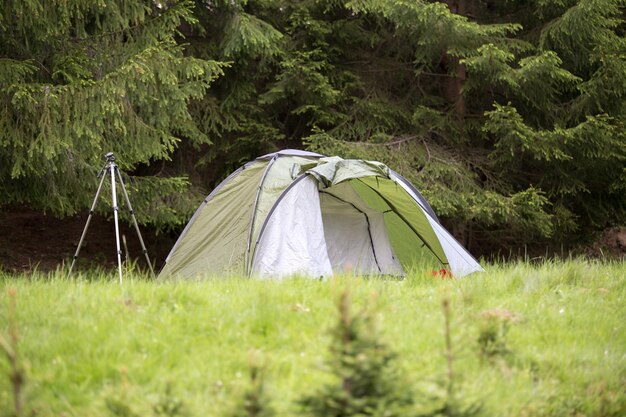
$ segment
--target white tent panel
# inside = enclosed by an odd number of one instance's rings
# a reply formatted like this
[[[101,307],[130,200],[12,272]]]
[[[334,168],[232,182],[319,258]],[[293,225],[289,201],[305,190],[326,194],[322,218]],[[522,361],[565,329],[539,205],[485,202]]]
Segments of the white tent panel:
[[[317,181],[311,176],[307,176],[292,186],[276,204],[275,208],[268,219],[257,247],[252,273],[261,278],[282,278],[292,275],[302,275],[314,277],[327,276],[332,276],[332,268],[328,256],[321,213]]]
[[[321,207],[329,259],[335,273],[350,273],[367,275],[372,274],[381,274],[402,275],[402,268],[394,256],[386,231],[382,213],[360,209],[364,204],[348,184],[342,185],[340,196],[336,196],[324,193],[320,194]],[[358,201],[352,201],[355,197]]]
[[[453,276],[460,278],[474,272],[484,272],[484,269],[480,265],[466,249],[457,242],[455,238],[434,219],[430,215],[426,214],[428,220],[439,240],[446,256]]]
[[[349,211],[345,204],[329,211],[329,203],[333,207],[332,197],[322,196],[322,215],[329,258],[334,272],[339,273],[370,274],[374,273],[378,274],[380,271],[373,255],[373,250],[368,231],[368,226],[364,215],[348,205]]]

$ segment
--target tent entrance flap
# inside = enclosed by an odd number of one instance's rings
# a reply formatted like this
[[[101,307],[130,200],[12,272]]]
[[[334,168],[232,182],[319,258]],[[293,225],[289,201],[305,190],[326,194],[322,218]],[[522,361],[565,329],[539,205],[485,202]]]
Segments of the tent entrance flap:
[[[329,258],[335,273],[353,273],[367,275],[403,275],[404,271],[395,255],[388,237],[384,218],[384,214],[371,208],[358,195],[349,181],[325,189],[320,191],[320,201],[325,235]]]
[[[433,229],[424,212],[406,191],[392,180],[380,178],[360,178],[355,181],[354,186],[364,198],[382,201],[394,214],[398,216],[432,253],[439,261],[443,265],[447,265],[448,263],[445,253],[442,248]]]
[[[359,210],[355,206],[348,203],[331,194],[325,193],[320,193],[321,211],[329,258],[332,266],[333,272],[338,273],[377,274],[383,273],[378,263],[370,230],[370,226],[367,214]]]

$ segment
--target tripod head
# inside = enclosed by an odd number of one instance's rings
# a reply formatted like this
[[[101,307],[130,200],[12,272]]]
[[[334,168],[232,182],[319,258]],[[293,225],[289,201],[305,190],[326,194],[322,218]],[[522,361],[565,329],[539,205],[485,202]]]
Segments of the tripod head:
[[[104,157],[106,160],[105,164],[99,172],[97,176],[99,178],[104,174],[105,170],[112,166],[113,165],[115,165],[115,161],[116,159],[113,152],[109,152],[104,155]]]

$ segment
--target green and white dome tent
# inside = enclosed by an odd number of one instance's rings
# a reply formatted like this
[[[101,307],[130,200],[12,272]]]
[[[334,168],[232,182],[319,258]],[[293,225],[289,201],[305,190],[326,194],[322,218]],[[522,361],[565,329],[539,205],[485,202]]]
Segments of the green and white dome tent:
[[[405,268],[416,263],[428,263],[435,268],[448,268],[457,278],[483,269],[476,260],[443,228],[429,204],[410,182],[380,162],[342,159],[299,150],[284,150],[257,158],[235,171],[213,190],[194,214],[168,256],[159,277],[193,278],[208,275],[242,275],[261,278],[280,278],[292,275],[317,277],[346,272],[365,275],[403,275]]]

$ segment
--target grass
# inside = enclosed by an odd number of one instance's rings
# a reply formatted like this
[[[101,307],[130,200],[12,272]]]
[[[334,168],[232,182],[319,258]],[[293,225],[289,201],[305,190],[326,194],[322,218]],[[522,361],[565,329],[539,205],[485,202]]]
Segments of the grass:
[[[115,274],[94,273],[79,275],[68,281],[63,272],[17,276],[0,274],[0,332],[6,344],[12,345],[10,334],[17,332],[17,362],[24,381],[19,393],[23,415],[60,416],[166,415],[158,405],[170,403],[181,405],[186,416],[226,416],[247,386],[250,357],[262,358],[268,393],[279,416],[300,415],[296,400],[332,379],[325,366],[330,340],[329,329],[336,324],[338,295],[348,287],[356,310],[368,306],[376,310],[383,339],[397,354],[397,363],[409,379],[417,401],[426,408],[447,374],[442,299],[450,302],[455,388],[458,397],[469,403],[481,404],[485,416],[621,416],[626,408],[626,264],[574,261],[533,264],[488,265],[488,272],[453,281],[415,271],[403,282],[343,277],[324,282],[302,279],[273,282],[242,279],[211,279],[199,282],[153,282],[139,275],[128,274],[121,290]],[[0,356],[0,416],[15,415],[12,361]]]

